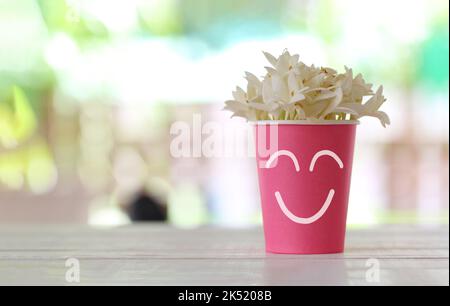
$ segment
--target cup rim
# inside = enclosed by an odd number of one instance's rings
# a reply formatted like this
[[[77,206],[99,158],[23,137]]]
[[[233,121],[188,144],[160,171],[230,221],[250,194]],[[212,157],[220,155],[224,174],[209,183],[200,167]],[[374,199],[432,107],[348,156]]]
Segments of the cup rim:
[[[359,120],[322,120],[318,121],[300,120],[260,120],[256,121],[249,121],[250,124],[255,125],[357,125],[361,124]]]

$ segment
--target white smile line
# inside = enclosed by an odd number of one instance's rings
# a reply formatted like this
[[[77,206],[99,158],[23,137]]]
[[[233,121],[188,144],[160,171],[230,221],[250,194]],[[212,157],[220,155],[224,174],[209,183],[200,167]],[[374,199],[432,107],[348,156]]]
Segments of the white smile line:
[[[317,213],[310,217],[306,218],[299,217],[293,214],[286,206],[283,200],[279,191],[275,192],[275,196],[280,207],[284,214],[292,221],[296,223],[303,224],[310,224],[315,222],[323,216],[329,207],[333,199],[335,193],[335,189],[331,189],[328,194],[327,198],[320,210]]]

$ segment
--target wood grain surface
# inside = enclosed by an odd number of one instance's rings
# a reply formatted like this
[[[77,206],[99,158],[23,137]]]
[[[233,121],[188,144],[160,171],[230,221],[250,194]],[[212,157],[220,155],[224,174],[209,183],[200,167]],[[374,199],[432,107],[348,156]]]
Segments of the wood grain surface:
[[[79,226],[0,226],[0,285],[78,285],[66,281],[66,260],[73,257],[80,261],[80,285],[449,285],[449,236],[448,227],[435,228],[400,226],[390,226],[348,231],[345,254],[300,256],[265,254],[262,231],[258,228],[246,229],[234,229],[207,227],[189,230],[178,229],[162,224],[146,225],[135,225],[113,228],[94,228]],[[379,266],[379,280],[372,272]]]

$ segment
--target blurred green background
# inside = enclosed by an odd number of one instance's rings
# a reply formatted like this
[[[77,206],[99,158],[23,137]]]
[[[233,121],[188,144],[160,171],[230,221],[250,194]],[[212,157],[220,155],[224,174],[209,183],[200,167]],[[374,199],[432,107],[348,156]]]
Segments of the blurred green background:
[[[345,64],[364,74],[371,83],[384,84],[388,101],[384,107],[391,116],[393,125],[385,130],[370,119],[364,120],[359,131],[348,223],[354,226],[389,223],[448,224],[449,190],[448,126],[449,122],[449,28],[447,0],[363,0],[238,0],[15,0],[0,0],[0,223],[87,223],[95,225],[115,225],[128,223],[135,219],[129,208],[144,194],[167,208],[168,221],[178,226],[195,226],[205,224],[243,226],[260,223],[259,200],[253,159],[243,157],[175,159],[169,155],[170,127],[173,122],[184,121],[192,125],[192,113],[201,113],[203,120],[218,121],[231,133],[245,133],[245,123],[228,119],[229,115],[220,111],[235,85],[242,84],[244,70],[262,74],[265,63],[261,50],[279,54],[287,47],[292,53],[299,53],[303,61],[343,69]]]

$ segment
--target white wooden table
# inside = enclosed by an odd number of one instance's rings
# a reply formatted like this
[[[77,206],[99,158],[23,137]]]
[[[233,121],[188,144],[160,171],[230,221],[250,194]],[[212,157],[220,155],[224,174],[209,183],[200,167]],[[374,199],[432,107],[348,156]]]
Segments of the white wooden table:
[[[182,230],[159,224],[153,225],[138,225],[116,228],[103,229],[75,226],[0,226],[0,285],[71,285],[66,280],[66,259],[77,258],[80,264],[80,284],[85,285],[280,285],[449,285],[449,237],[448,228],[386,227],[364,230],[349,230],[347,237],[347,249],[344,255],[314,255],[306,256],[265,254],[262,233],[259,229],[243,229],[203,228],[192,230]],[[377,267],[379,267],[379,280],[377,276]]]

